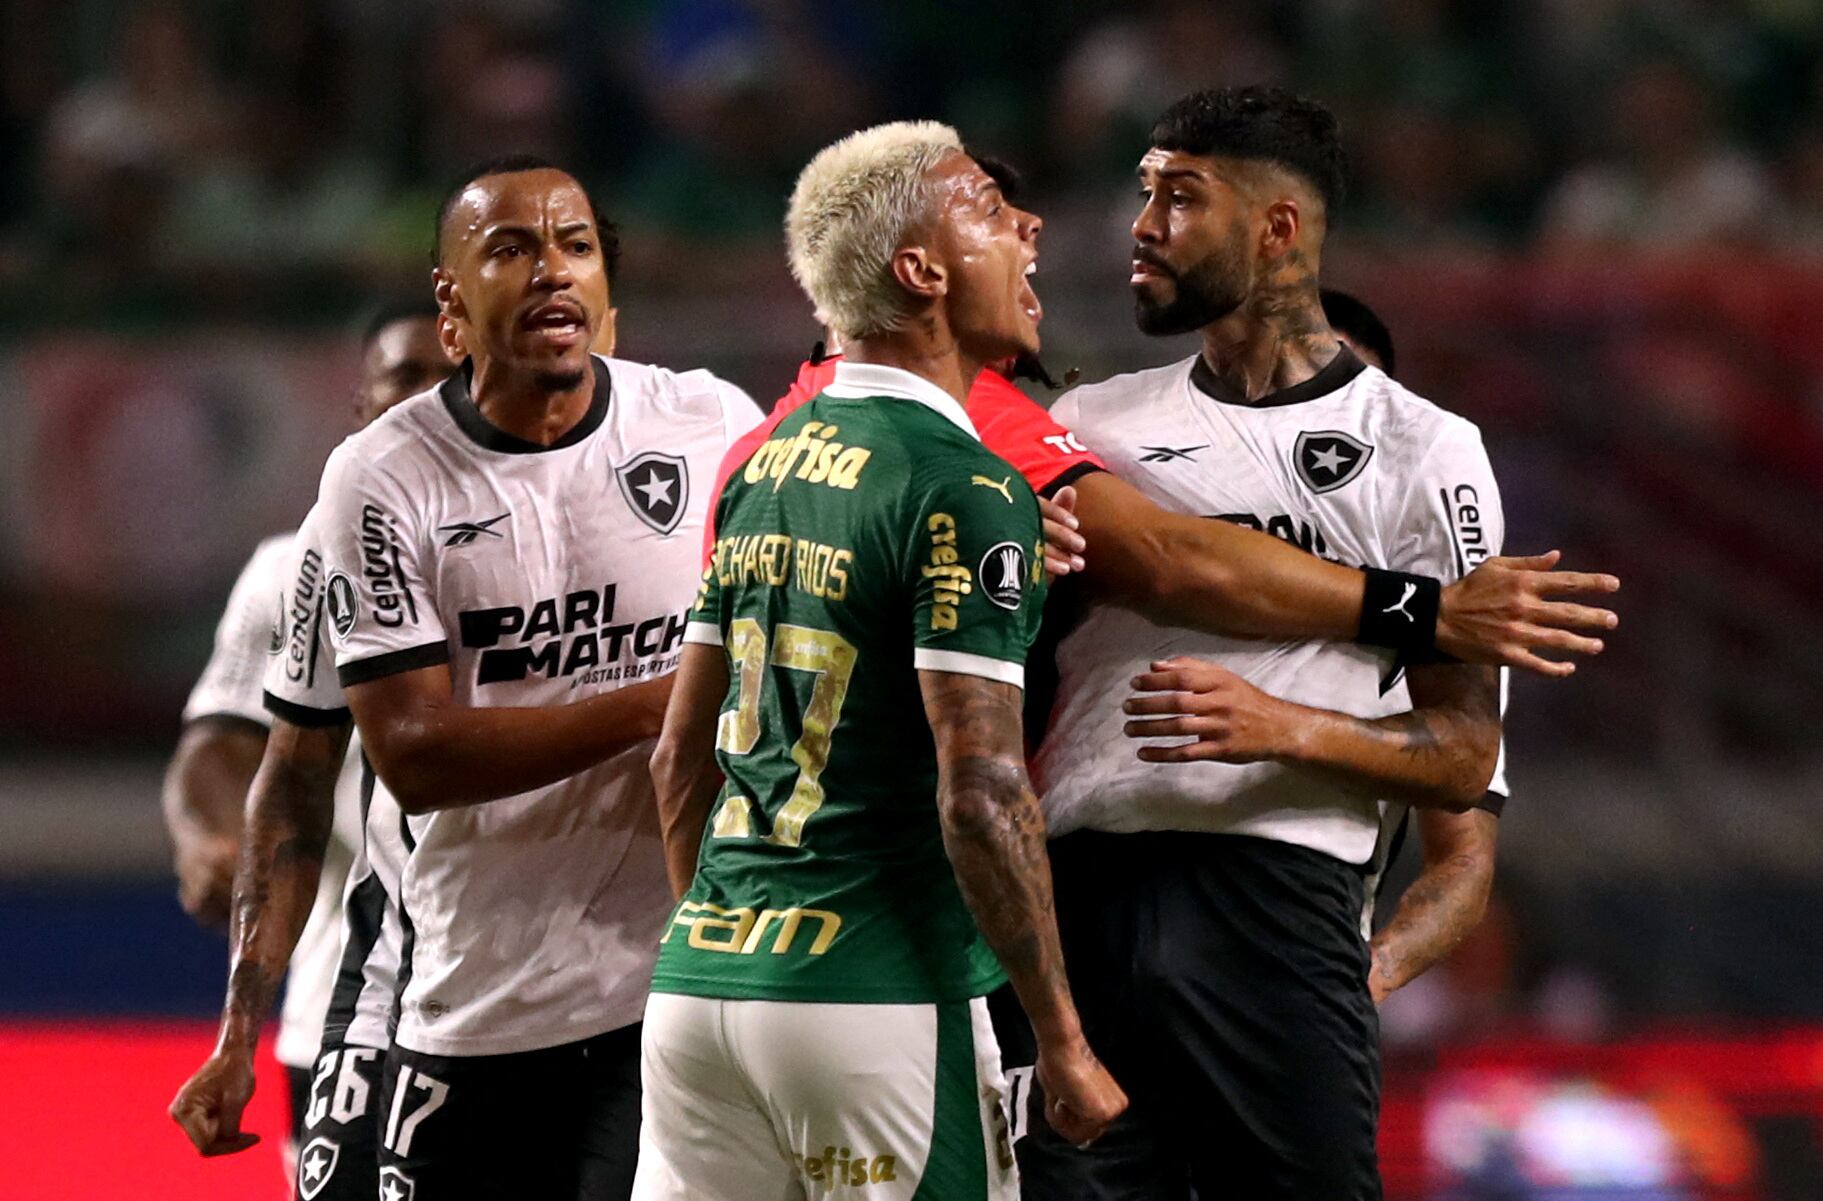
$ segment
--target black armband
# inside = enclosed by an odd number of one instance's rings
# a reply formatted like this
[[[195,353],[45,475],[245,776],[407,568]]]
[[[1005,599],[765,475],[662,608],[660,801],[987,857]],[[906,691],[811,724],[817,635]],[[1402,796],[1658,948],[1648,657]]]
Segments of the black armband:
[[[1442,586],[1435,578],[1367,567],[1361,615],[1356,641],[1362,644],[1393,649],[1403,653],[1421,655],[1434,650],[1437,620],[1440,610]]]

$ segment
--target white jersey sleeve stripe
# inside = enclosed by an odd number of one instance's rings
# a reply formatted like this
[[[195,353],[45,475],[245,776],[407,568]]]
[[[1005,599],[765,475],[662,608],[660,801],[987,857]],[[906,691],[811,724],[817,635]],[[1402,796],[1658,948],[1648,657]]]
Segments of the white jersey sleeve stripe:
[[[340,664],[337,669],[338,679],[344,688],[350,687],[400,673],[446,664],[450,661],[450,650],[445,640],[381,654]]]
[[[976,676],[1024,688],[1024,669],[1023,664],[965,652],[919,648],[914,651],[913,662],[916,669]]]
[[[683,640],[685,644],[707,645],[720,647],[724,645],[724,638],[719,626],[712,622],[692,621],[686,624]]]

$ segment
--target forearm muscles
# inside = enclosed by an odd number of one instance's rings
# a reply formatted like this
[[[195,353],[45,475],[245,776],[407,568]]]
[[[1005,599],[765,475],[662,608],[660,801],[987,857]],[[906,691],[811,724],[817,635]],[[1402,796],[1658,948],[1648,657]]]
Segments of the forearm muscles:
[[[252,787],[235,881],[232,912],[230,984],[221,1027],[221,1045],[250,1053],[278,991],[287,964],[313,904],[333,820],[333,794],[347,732],[287,731],[281,727]],[[295,753],[304,740],[311,744],[307,752]]]
[[[1500,736],[1497,675],[1494,669],[1455,664],[1414,668],[1410,671],[1413,710],[1377,719],[1365,719],[1331,711],[1300,708],[1295,723],[1291,761],[1340,773],[1351,782],[1387,797],[1421,806],[1465,810],[1481,797],[1493,772]]]
[[[982,933],[1009,976],[1041,1040],[1070,1039],[1080,1034],[1057,935],[1043,816],[1024,768],[1018,689],[970,676],[922,671],[926,713],[937,739],[939,758],[939,803],[944,841],[962,894]]]
[[[407,812],[424,812],[486,802],[555,783],[657,735],[672,681],[668,675],[570,704],[533,708],[476,708],[450,702],[446,672],[439,681],[410,678],[446,669],[430,668],[349,688],[349,702],[378,773]]]
[[[1169,512],[1109,473],[1099,471],[1078,481],[1076,511],[1088,547],[1085,579],[1091,590],[1165,623],[1239,637],[1304,638],[1350,641],[1360,628],[1364,573],[1324,561],[1274,536],[1223,521]]]
[[[1406,985],[1445,957],[1478,925],[1484,913],[1493,881],[1498,818],[1480,810],[1461,815],[1429,813],[1417,815],[1425,847],[1425,868],[1403,895],[1394,917],[1372,940],[1374,984],[1382,994]]]

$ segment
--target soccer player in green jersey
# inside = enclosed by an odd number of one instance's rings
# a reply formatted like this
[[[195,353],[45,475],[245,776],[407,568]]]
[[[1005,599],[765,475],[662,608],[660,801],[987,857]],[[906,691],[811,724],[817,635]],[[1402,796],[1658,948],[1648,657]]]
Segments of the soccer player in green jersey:
[[[945,125],[902,122],[859,132],[823,150],[799,177],[786,222],[793,272],[848,347],[832,386],[791,414],[729,480],[653,769],[673,882],[683,897],[664,936],[643,1032],[644,1127],[634,1196],[645,1201],[747,1201],[866,1187],[868,1197],[956,1201],[1017,1196],[998,1053],[982,997],[1009,977],[1036,1028],[1050,1122],[1073,1142],[1093,1140],[1127,1103],[1083,1039],[1058,952],[1041,813],[1026,775],[1020,726],[1024,664],[1045,591],[1039,506],[1022,477],[981,445],[962,403],[983,364],[1037,348],[1040,308],[1028,282],[1040,221],[1006,201]],[[929,728],[905,720],[922,705]]]

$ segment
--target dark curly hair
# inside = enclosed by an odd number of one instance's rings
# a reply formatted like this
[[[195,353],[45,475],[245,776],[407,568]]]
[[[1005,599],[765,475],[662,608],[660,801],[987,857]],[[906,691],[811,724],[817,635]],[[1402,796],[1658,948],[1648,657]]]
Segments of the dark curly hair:
[[[1319,102],[1276,87],[1252,86],[1199,91],[1177,101],[1158,119],[1151,132],[1152,147],[1202,156],[1218,156],[1270,161],[1302,177],[1320,194],[1327,209],[1334,210],[1345,198],[1347,163],[1341,144],[1339,124],[1333,113]]]

